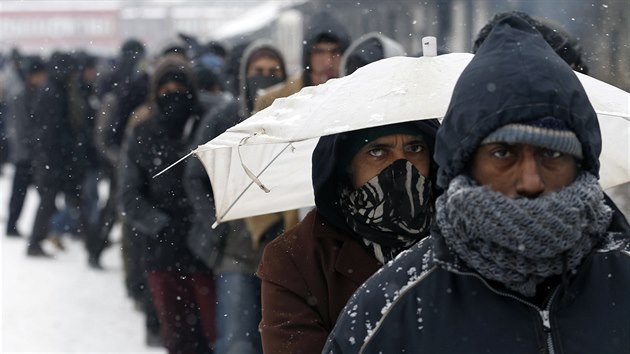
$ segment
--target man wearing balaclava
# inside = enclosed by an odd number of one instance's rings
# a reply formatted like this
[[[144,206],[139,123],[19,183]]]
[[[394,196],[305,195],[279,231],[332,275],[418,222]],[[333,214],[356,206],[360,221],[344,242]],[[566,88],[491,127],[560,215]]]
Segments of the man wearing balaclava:
[[[192,223],[193,211],[192,206],[183,189],[184,164],[177,164],[154,179],[154,176],[168,167],[190,151],[191,135],[199,121],[198,95],[192,72],[186,60],[179,54],[169,54],[159,59],[151,83],[151,117],[134,127],[127,138],[120,169],[119,199],[125,220],[133,229],[134,237],[143,238],[146,243],[146,265],[149,288],[160,320],[160,333],[162,341],[169,353],[194,353],[200,348],[209,349],[215,338],[214,315],[214,282],[211,270],[191,252],[187,245],[186,238]]]
[[[507,16],[498,22],[458,80],[447,112],[437,134],[434,157],[439,166],[438,185],[445,190],[436,203],[436,216],[431,235],[389,264],[354,295],[342,313],[324,351],[328,353],[389,353],[410,352],[443,353],[630,353],[630,226],[618,209],[605,195],[598,182],[600,152],[602,139],[596,114],[580,82],[570,67],[553,50],[530,24],[516,16]]]

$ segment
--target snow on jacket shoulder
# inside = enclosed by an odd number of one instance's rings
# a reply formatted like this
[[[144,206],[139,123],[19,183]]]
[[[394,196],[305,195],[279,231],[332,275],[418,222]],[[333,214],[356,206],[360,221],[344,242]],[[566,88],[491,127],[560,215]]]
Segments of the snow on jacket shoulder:
[[[443,267],[438,259],[448,250],[439,235],[425,239],[384,267],[364,284],[353,296],[342,312],[333,331],[329,337],[323,353],[399,353],[403,352],[448,353],[630,353],[630,233],[626,227],[622,230],[609,232],[605,242],[595,249],[571,278],[565,290],[559,285],[546,308],[540,308],[515,294],[490,284],[476,273],[463,267]]]

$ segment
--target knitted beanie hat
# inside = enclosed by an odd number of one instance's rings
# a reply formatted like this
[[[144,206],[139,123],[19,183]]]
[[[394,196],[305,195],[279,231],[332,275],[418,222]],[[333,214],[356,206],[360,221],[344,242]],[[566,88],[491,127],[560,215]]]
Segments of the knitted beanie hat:
[[[548,116],[535,120],[508,124],[501,127],[488,135],[480,144],[500,143],[499,142],[514,144],[523,143],[533,145],[575,156],[579,159],[583,157],[581,144],[575,133],[568,128],[563,120]]]

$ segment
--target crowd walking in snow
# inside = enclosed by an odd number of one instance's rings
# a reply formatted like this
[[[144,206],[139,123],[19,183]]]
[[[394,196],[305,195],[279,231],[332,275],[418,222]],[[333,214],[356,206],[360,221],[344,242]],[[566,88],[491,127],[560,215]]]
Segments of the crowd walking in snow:
[[[285,98],[314,87],[325,87],[371,63],[396,56],[422,57],[424,53],[407,53],[401,44],[376,31],[352,38],[342,20],[329,11],[312,15],[304,29],[300,69],[291,72],[284,53],[267,37],[231,46],[179,34],[159,48],[150,48],[137,38],[126,38],[113,58],[94,55],[84,48],[42,55],[20,52],[19,45],[1,61],[0,84],[1,168],[11,164],[12,178],[7,189],[4,237],[23,241],[23,255],[29,261],[58,262],[81,244],[81,263],[95,278],[108,272],[102,257],[115,249],[122,265],[125,294],[142,314],[143,344],[175,354],[471,352],[630,353],[630,231],[627,194],[609,196],[599,183],[603,134],[594,106],[575,73],[589,74],[589,65],[579,41],[555,23],[515,11],[497,14],[474,37],[471,59],[458,79],[445,115],[400,122],[388,116],[379,124],[320,136],[309,161],[293,161],[311,174],[314,203],[306,208],[258,213],[234,220],[219,220],[214,197],[220,187],[213,186],[203,162],[188,153]],[[255,188],[266,188],[240,159]],[[26,209],[28,192],[36,191],[31,218]],[[449,50],[438,45],[435,54],[448,56]],[[351,106],[356,92],[346,92]],[[396,106],[387,111],[395,118]]]

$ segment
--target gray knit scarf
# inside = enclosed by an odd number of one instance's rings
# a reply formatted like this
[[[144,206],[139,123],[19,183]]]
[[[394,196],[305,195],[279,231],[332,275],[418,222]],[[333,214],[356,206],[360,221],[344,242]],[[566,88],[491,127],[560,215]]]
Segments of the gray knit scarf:
[[[493,191],[488,186],[479,186],[472,178],[461,175],[452,180],[448,189],[436,202],[436,221],[446,243],[453,252],[469,266],[486,278],[500,282],[510,289],[528,297],[535,296],[537,285],[552,275],[567,275],[576,270],[584,258],[604,235],[611,221],[612,211],[604,202],[603,192],[596,178],[589,173],[582,172],[572,184],[556,192],[536,198],[510,198]]]

